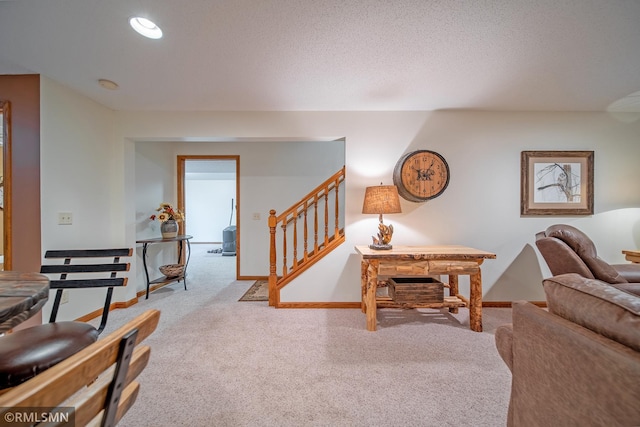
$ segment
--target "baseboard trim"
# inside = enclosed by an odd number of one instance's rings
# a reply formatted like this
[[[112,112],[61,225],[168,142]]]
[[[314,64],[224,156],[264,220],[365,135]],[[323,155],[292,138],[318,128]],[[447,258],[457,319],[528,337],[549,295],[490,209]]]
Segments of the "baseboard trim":
[[[124,309],[132,306],[138,302],[138,298],[137,297],[128,301],[111,303],[109,307],[109,312],[110,312],[116,309]],[[96,318],[102,316],[103,309],[99,309],[95,311],[87,314],[76,319],[76,321],[87,322]]]
[[[513,303],[514,302],[508,301],[483,301],[482,305],[483,307],[492,308],[511,308]],[[548,306],[547,305],[546,301],[529,301],[530,303],[542,308],[546,308]]]
[[[171,282],[161,283],[155,284],[149,287],[149,293],[151,294],[152,292],[162,288],[166,286],[172,285],[178,283],[175,281]],[[136,300],[145,296],[147,291],[145,289],[142,290],[137,292],[135,300]]]
[[[291,309],[361,309],[361,302],[281,302],[274,308]],[[128,301],[112,303],[110,306],[109,311],[117,309],[125,309],[138,303],[138,300],[146,295],[146,290],[138,291],[136,297]],[[512,301],[484,301],[481,307],[490,308],[512,308]],[[77,321],[86,322],[94,319],[102,315],[102,308],[76,319]],[[548,307],[546,301],[530,301],[530,303],[542,308]],[[150,287],[150,292],[168,285],[169,284],[159,284],[154,286]],[[259,277],[257,278],[248,280],[265,280]]]
[[[287,302],[283,303],[281,302],[274,307],[277,308],[312,309],[325,308],[340,309],[349,308],[347,309],[361,308],[361,302]]]
[[[338,309],[347,308],[361,308],[361,302],[281,302],[274,307],[277,308],[296,308],[294,309],[307,308],[311,309],[318,308],[340,308]],[[512,308],[512,301],[490,301],[488,302],[483,302],[481,307],[492,308]],[[544,301],[530,301],[530,303],[542,308],[546,308],[548,304]]]
[[[146,293],[146,289],[137,292],[135,297],[127,301],[111,303],[109,307],[110,312],[116,309],[125,309],[134,305],[138,303],[139,299],[145,297]],[[77,321],[86,322],[98,317],[102,315],[103,309],[99,309],[80,317],[75,320]],[[176,283],[174,282],[167,283],[161,283],[150,286],[149,291],[150,293],[161,288]]]

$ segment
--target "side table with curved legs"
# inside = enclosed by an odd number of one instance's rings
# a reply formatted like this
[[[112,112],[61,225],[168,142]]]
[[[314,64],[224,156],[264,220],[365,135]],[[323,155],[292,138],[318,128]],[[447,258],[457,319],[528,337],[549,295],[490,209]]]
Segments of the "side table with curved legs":
[[[186,278],[187,274],[187,267],[191,253],[190,244],[189,240],[194,236],[188,235],[179,235],[174,238],[155,238],[138,240],[135,242],[143,244],[143,251],[142,255],[145,272],[146,282],[146,299],[149,299],[150,286],[153,284],[166,284],[182,280],[184,284],[184,289],[187,290]],[[178,263],[180,263],[183,257],[184,247],[184,242],[187,245],[186,258],[184,262],[184,268],[181,274],[175,277],[168,277],[164,276],[150,281],[150,278],[147,263],[147,249],[150,244],[159,243],[170,243],[173,242],[178,242]]]

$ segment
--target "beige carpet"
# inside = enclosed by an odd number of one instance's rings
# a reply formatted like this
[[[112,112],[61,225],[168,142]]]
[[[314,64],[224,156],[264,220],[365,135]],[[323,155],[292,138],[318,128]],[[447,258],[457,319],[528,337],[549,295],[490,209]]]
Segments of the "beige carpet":
[[[269,301],[268,286],[268,280],[257,280],[238,301]]]
[[[511,309],[483,309],[484,333],[469,331],[467,309],[453,315],[446,310],[378,310],[378,332],[367,332],[365,315],[359,309],[276,309],[265,303],[237,302],[254,281],[235,281],[235,259],[195,250],[189,269],[188,291],[184,290],[181,283],[163,287],[129,308],[112,311],[102,337],[147,308],[158,308],[161,312],[159,328],[144,342],[151,347],[151,357],[148,365],[139,377],[140,391],[136,402],[120,423],[118,427],[303,427],[494,427],[506,425],[511,375],[495,348],[494,333],[497,326],[511,321]],[[355,277],[353,286],[359,286],[359,277]]]

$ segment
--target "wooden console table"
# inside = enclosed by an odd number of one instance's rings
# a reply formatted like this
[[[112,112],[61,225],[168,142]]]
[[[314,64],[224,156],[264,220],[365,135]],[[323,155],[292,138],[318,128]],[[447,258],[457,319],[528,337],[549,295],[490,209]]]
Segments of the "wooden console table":
[[[623,250],[622,253],[625,254],[625,259],[633,263],[640,263],[640,250]]]
[[[187,290],[186,280],[187,268],[191,252],[189,240],[194,236],[188,235],[179,235],[174,238],[156,238],[139,240],[135,243],[143,243],[143,252],[142,256],[146,279],[146,299],[149,299],[150,285],[153,284],[166,284],[182,280],[183,281],[185,290]],[[187,242],[187,257],[184,263],[184,268],[181,275],[174,277],[169,277],[163,276],[154,280],[150,280],[146,259],[147,250],[149,244],[160,243],[170,243],[172,242],[178,242],[178,259],[177,263],[181,262],[184,249],[184,242]]]
[[[480,266],[485,259],[496,259],[495,254],[467,247],[454,245],[436,246],[395,246],[390,250],[373,250],[366,246],[356,246],[355,250],[361,255],[361,280],[362,296],[361,309],[366,315],[368,331],[375,331],[377,327],[376,309],[380,307],[427,308],[447,308],[454,313],[459,306],[469,308],[470,329],[477,332],[482,332],[482,286]],[[445,297],[444,302],[412,304],[397,304],[389,298],[384,299],[376,297],[376,291],[379,285],[379,278],[442,275],[449,275],[449,297]],[[458,275],[470,275],[470,294],[468,299],[458,293]]]

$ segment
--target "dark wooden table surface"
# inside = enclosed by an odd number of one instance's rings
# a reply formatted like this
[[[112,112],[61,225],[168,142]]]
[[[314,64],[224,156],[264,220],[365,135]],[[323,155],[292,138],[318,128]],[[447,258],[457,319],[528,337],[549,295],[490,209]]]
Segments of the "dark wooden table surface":
[[[6,332],[36,314],[44,305],[47,302],[49,294],[49,280],[47,276],[36,273],[25,273],[9,271],[0,271],[0,333]]]

